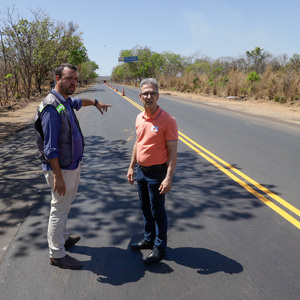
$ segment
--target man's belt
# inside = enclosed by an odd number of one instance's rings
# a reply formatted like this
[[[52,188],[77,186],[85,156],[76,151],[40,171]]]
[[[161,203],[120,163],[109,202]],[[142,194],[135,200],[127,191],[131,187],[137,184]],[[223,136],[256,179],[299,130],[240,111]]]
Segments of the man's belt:
[[[144,166],[139,165],[139,167],[142,171],[143,172],[155,171],[159,171],[163,169],[167,166],[167,163],[163,163],[165,164],[154,165],[146,167]]]

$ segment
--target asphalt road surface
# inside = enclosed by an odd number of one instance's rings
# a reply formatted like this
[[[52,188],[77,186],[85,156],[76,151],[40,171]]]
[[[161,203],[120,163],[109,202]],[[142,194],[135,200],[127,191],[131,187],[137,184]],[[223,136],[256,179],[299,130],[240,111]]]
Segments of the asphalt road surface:
[[[300,127],[293,126],[201,104],[191,100],[181,100],[165,95],[160,96],[159,104],[176,118],[179,129],[178,161],[172,190],[165,196],[169,222],[167,257],[164,261],[146,267],[142,261],[150,251],[130,251],[130,244],[139,240],[143,233],[142,217],[135,185],[128,185],[126,174],[135,138],[135,117],[142,110],[137,89],[125,87],[122,95],[123,87],[118,86],[118,91],[100,83],[84,92],[81,97],[100,99],[113,106],[103,117],[93,106],[80,109],[78,115],[85,138],[85,156],[83,160],[81,183],[69,217],[69,228],[72,234],[79,234],[83,237],[70,251],[71,255],[83,261],[83,268],[79,270],[65,270],[50,266],[46,236],[50,197],[50,190],[45,184],[37,157],[32,128],[26,128],[0,146],[0,185],[1,189],[0,216],[0,299],[154,299],[300,299],[300,210],[298,189],[300,180]]]

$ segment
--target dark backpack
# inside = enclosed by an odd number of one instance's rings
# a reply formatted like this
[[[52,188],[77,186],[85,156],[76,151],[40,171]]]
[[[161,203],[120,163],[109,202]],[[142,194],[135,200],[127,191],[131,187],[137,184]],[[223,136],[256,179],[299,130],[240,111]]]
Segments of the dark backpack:
[[[54,94],[50,92],[47,96],[40,104],[35,115],[34,124],[35,140],[38,148],[39,158],[43,163],[48,164],[49,164],[49,160],[45,157],[44,152],[44,134],[42,128],[41,119],[41,115],[44,109],[47,105],[51,105],[55,108],[59,115],[62,111],[66,109],[65,107]]]

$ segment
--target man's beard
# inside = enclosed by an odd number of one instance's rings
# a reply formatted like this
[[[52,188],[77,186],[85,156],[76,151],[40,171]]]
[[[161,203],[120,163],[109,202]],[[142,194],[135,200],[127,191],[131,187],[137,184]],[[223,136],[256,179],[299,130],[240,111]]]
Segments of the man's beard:
[[[76,86],[71,86],[67,87],[62,85],[60,87],[64,94],[69,95],[71,95],[75,92]]]

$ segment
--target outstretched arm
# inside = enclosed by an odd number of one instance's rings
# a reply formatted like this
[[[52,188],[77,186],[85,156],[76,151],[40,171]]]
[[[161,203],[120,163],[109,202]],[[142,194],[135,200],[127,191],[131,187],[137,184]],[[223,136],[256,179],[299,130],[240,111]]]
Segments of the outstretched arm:
[[[82,106],[92,106],[92,105],[96,107],[99,110],[102,115],[104,113],[102,112],[107,112],[108,108],[111,107],[112,107],[112,105],[108,105],[102,102],[95,99],[96,100],[85,99],[81,99],[82,101]]]

